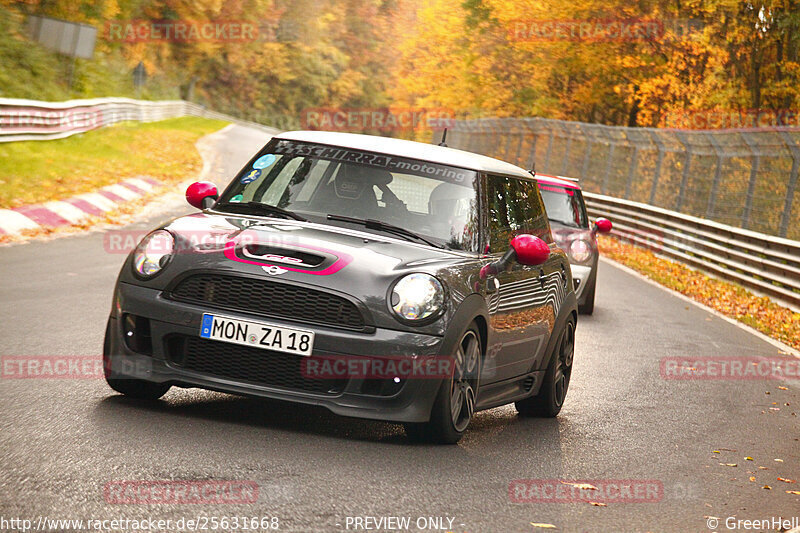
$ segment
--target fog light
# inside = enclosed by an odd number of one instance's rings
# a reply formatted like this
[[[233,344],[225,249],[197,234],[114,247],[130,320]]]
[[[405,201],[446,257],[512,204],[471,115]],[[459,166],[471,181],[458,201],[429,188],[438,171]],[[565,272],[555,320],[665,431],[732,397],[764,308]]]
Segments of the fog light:
[[[123,315],[123,329],[126,345],[131,351],[147,355],[152,355],[152,341],[149,320],[143,317],[130,314]]]

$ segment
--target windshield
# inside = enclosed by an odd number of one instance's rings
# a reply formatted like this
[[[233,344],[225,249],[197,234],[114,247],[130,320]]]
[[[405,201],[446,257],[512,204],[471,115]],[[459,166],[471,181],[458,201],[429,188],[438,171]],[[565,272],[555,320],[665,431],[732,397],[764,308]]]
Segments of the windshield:
[[[584,228],[588,228],[588,221],[582,196],[581,191],[577,189],[571,188],[539,183],[539,187],[545,206],[547,213],[548,219],[553,222],[572,227]]]
[[[435,243],[454,249],[477,251],[478,244],[477,172],[416,160],[349,149],[282,140],[269,143],[225,190],[215,207],[219,210],[235,212],[231,203],[255,202],[281,208],[311,221],[353,228],[357,227],[347,221],[327,219],[329,215],[376,220],[411,231]],[[384,228],[357,226],[360,230],[389,235]]]

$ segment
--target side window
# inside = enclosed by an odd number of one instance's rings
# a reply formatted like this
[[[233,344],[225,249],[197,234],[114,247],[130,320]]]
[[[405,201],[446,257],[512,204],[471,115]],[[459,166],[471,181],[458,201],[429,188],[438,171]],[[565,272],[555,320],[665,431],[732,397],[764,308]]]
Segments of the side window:
[[[531,181],[516,178],[488,175],[487,180],[487,194],[489,230],[489,243],[491,252],[503,252],[508,248],[510,240],[517,234],[528,233],[539,237],[548,242],[552,242],[551,234],[544,207],[536,185]]]

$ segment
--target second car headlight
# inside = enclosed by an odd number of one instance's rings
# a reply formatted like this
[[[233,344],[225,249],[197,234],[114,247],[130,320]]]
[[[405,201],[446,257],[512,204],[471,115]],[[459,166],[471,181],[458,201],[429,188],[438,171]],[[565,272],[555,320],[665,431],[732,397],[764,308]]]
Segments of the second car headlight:
[[[159,273],[167,264],[171,258],[174,251],[175,240],[171,233],[165,230],[156,230],[145,237],[139,244],[134,252],[133,265],[134,272],[141,277],[149,278]]]
[[[588,242],[582,239],[576,239],[571,242],[569,248],[569,255],[573,260],[575,262],[582,263],[588,260],[591,256],[591,247]]]
[[[441,310],[444,304],[444,290],[440,281],[431,275],[422,273],[414,273],[404,277],[397,282],[392,291],[390,304],[393,311],[402,319],[412,321],[424,320],[433,316]]]

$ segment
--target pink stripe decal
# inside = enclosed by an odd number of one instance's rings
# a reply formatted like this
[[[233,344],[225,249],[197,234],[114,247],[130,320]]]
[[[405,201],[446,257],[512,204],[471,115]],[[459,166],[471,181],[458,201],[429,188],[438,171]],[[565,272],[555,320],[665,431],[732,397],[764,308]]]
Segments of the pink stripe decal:
[[[129,183],[125,181],[119,183],[119,186],[120,185],[136,193],[142,195],[146,192],[142,190],[134,185]]]
[[[80,198],[70,198],[62,201],[68,203],[81,210],[92,215],[103,215],[105,211],[103,211],[89,202]]]
[[[579,183],[571,182],[568,180],[561,180],[557,178],[552,178],[549,176],[541,175],[537,175],[535,179],[540,183],[546,183],[550,185],[555,185],[561,187],[565,187],[575,189],[580,189]]]
[[[54,212],[42,207],[30,206],[25,206],[14,209],[16,211],[24,215],[40,225],[53,227],[54,226],[59,226],[68,225],[71,223]]]
[[[232,240],[226,243],[224,253],[227,258],[234,261],[260,266],[275,266],[291,271],[316,275],[331,275],[337,272],[352,262],[352,256],[339,252],[334,252],[326,249],[309,246],[299,246],[293,243],[293,246],[329,253],[336,256],[337,260],[327,268],[319,271],[307,270],[299,268],[293,268],[283,264],[275,265],[248,260],[237,256],[235,252],[236,242]]]
[[[127,201],[125,199],[113,193],[106,190],[97,190],[97,193],[116,203],[123,203]]]

